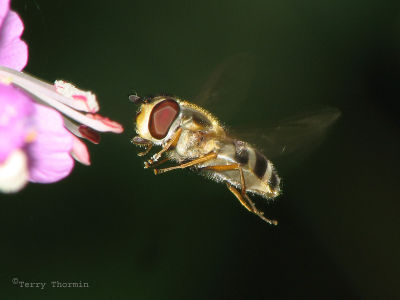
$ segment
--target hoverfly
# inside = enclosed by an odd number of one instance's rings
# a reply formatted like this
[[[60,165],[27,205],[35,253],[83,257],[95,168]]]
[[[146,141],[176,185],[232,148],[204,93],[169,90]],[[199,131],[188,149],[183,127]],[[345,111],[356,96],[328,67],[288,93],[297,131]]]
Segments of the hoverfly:
[[[136,135],[131,142],[146,149],[137,155],[143,156],[149,153],[153,145],[161,146],[161,150],[145,162],[145,168],[152,168],[155,175],[178,169],[190,168],[218,182],[224,182],[227,187],[245,208],[270,224],[277,225],[277,221],[266,217],[255,205],[248,193],[258,195],[266,199],[275,199],[280,193],[280,178],[272,162],[260,151],[247,142],[230,136],[217,118],[202,107],[174,96],[162,95],[150,97],[140,97],[132,94],[129,99],[140,106],[136,116]],[[306,125],[307,129],[310,125],[325,128],[335,120],[340,114],[338,110],[332,109],[290,122],[285,126],[276,128],[275,135],[281,131],[291,127],[295,124]],[[175,166],[163,168],[157,168],[162,164],[169,161],[176,162]],[[310,132],[315,133],[317,129]]]

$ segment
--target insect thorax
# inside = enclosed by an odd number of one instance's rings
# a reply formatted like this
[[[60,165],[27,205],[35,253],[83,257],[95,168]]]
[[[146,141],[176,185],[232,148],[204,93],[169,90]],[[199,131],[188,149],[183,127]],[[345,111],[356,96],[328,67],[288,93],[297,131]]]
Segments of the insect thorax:
[[[183,128],[181,135],[175,148],[170,154],[173,159],[179,162],[184,160],[198,158],[212,152],[218,152],[221,146],[221,142],[212,134],[206,132],[200,131],[194,131]]]

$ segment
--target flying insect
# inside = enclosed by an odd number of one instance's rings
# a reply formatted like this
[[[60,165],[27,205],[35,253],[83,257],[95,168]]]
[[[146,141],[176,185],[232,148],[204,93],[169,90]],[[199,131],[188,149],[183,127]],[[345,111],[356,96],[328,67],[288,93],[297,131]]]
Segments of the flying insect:
[[[137,153],[140,157],[148,154],[153,146],[160,146],[161,150],[145,161],[145,168],[153,168],[155,175],[179,169],[189,168],[215,181],[225,183],[227,187],[246,209],[271,225],[277,225],[277,221],[264,216],[263,212],[258,209],[248,194],[254,194],[270,200],[276,198],[281,192],[280,184],[281,180],[273,163],[259,150],[250,143],[230,136],[226,129],[216,117],[208,111],[200,106],[174,96],[162,95],[147,97],[140,97],[136,95],[132,95],[128,98],[134,103],[140,106],[136,116],[136,136],[131,140],[133,144],[146,148],[143,152]],[[275,128],[271,135],[280,138],[293,149],[290,141],[299,139],[311,142],[315,136],[320,135],[341,113],[336,109],[329,109],[318,113],[295,119]],[[175,166],[163,168],[157,168],[167,162],[176,162]],[[221,73],[221,67],[211,77],[220,77]],[[212,89],[204,89],[206,94],[213,94]],[[283,152],[287,149],[284,144],[279,151]],[[227,69],[224,65],[222,69]],[[284,138],[289,137],[289,141]]]
[[[254,203],[246,193],[253,193],[268,199],[272,199],[279,195],[280,189],[279,185],[280,179],[272,163],[259,151],[246,142],[234,139],[228,136],[225,130],[216,117],[204,109],[192,103],[170,96],[159,96],[148,98],[141,98],[134,95],[129,97],[133,102],[141,105],[136,118],[136,131],[138,135],[132,139],[132,143],[146,148],[144,152],[139,153],[140,156],[146,155],[154,144],[163,148],[144,163],[146,168],[157,166],[167,161],[173,161],[179,164],[175,166],[161,169],[154,168],[154,173],[159,174],[173,170],[191,167],[217,182],[225,182],[228,188],[247,210],[257,215],[266,222],[276,225],[277,221],[265,217],[261,211],[257,209]],[[167,158],[159,161],[164,153]]]

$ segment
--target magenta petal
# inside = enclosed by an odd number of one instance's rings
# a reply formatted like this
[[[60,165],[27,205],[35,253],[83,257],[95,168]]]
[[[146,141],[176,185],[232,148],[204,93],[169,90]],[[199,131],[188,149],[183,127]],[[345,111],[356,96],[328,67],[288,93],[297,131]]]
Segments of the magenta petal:
[[[8,67],[14,69],[18,70],[22,70],[26,66],[28,57],[28,51],[26,43],[20,39],[22,33],[24,28],[23,24],[17,13],[12,11],[8,11],[8,13],[5,17],[1,25],[0,32],[0,65]]]
[[[7,159],[8,155],[15,150],[23,146],[27,137],[31,130],[31,122],[30,117],[34,110],[34,107],[31,99],[26,94],[12,86],[3,84],[0,83],[0,163]]]
[[[29,145],[27,149],[29,160],[30,182],[49,183],[60,180],[69,175],[74,165],[74,161],[70,154],[73,144],[73,136],[64,126],[63,120],[60,114],[56,111],[46,106],[35,104],[36,111],[33,116],[37,132],[37,136],[34,142]]]
[[[0,26],[1,26],[9,10],[9,0],[1,0],[0,3]]]

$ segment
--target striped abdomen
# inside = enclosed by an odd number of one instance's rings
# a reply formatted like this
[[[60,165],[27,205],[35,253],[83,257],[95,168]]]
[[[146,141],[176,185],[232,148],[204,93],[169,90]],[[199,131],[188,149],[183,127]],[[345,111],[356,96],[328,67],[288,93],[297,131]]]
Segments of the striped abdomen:
[[[271,198],[276,197],[279,193],[280,189],[279,185],[280,183],[280,179],[272,163],[261,153],[248,144],[242,141],[234,140],[233,142],[235,149],[235,161],[241,165],[244,171],[246,187],[246,190]]]

